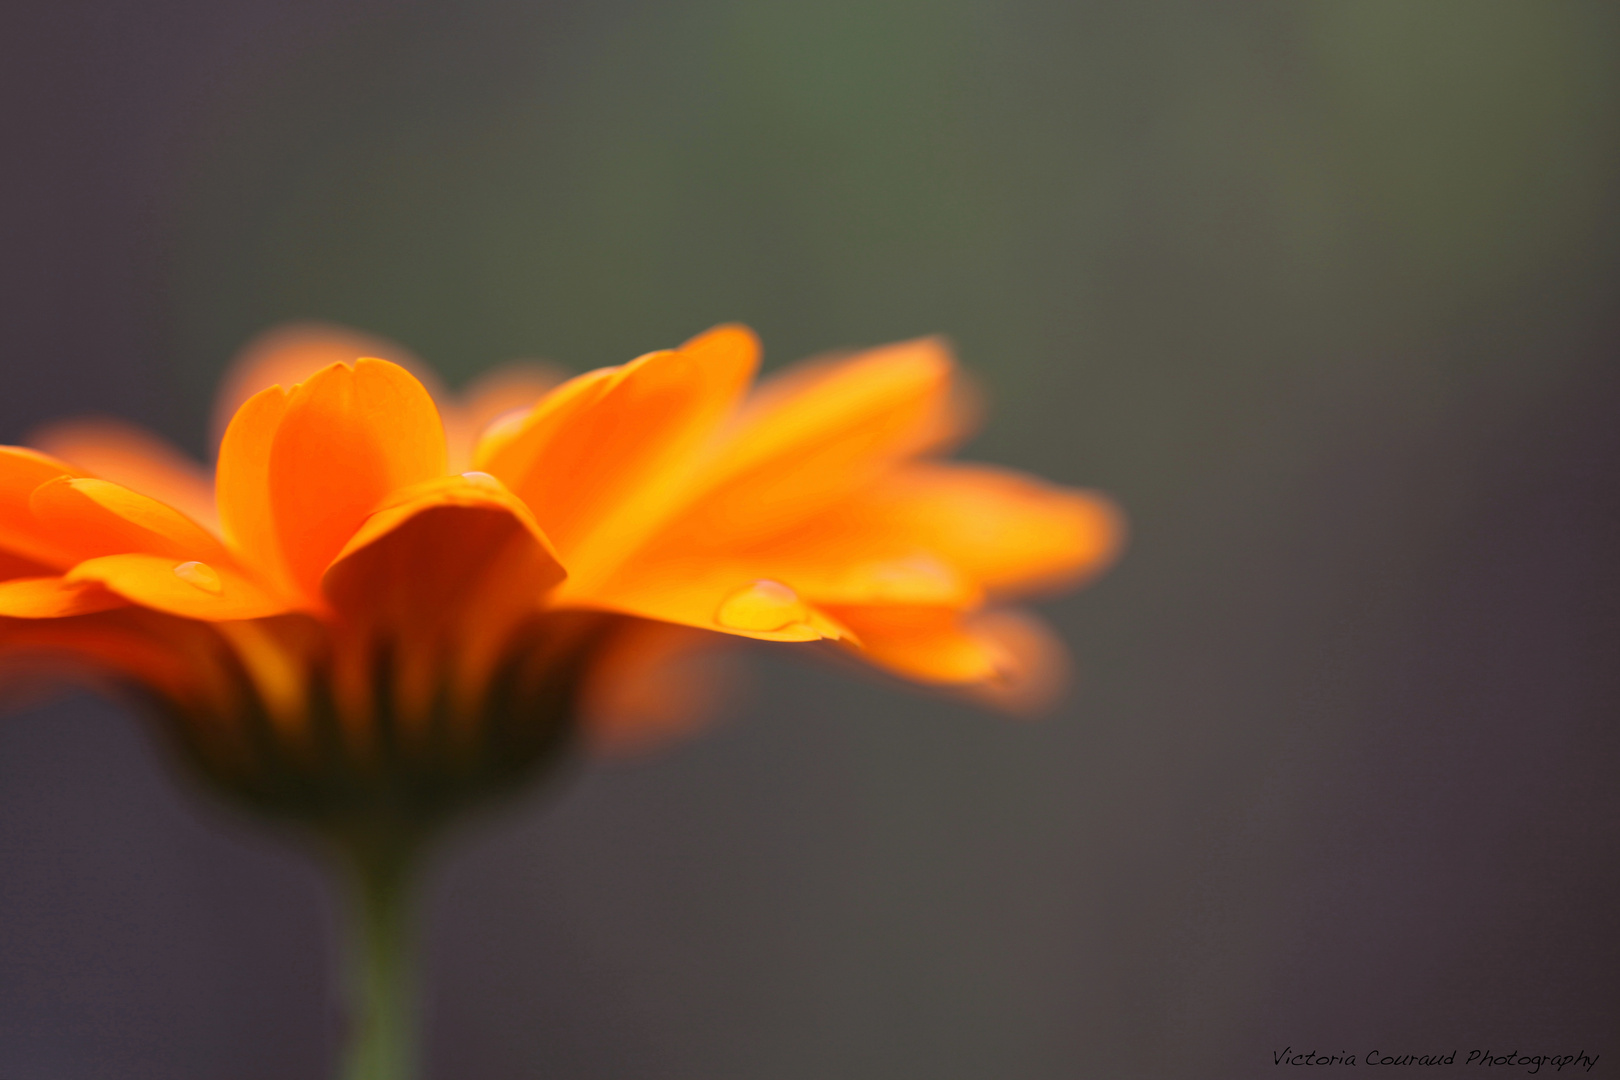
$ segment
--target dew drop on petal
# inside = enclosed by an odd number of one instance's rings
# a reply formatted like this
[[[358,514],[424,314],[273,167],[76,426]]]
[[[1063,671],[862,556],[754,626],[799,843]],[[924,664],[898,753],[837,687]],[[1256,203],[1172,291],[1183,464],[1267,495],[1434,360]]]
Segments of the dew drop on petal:
[[[716,613],[716,620],[720,625],[730,629],[763,632],[777,631],[808,618],[809,609],[794,590],[779,582],[771,580],[759,580],[730,594],[721,604]]]
[[[502,489],[501,482],[495,477],[487,472],[477,471],[469,471],[461,474],[462,478],[481,488],[496,490]]]
[[[221,594],[223,587],[219,574],[207,564],[199,561],[190,561],[177,565],[173,572],[178,578],[199,589],[212,594]]]

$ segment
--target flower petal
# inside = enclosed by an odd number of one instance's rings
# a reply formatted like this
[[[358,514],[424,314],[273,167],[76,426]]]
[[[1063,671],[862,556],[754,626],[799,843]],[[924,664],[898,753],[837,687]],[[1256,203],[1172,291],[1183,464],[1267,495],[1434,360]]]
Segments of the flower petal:
[[[492,432],[480,447],[477,467],[498,477],[527,502],[575,577],[596,578],[607,571],[678,507],[699,454],[732,411],[751,378],[758,359],[758,342],[747,328],[722,325],[674,350],[649,354],[623,367],[588,373],[563,385],[542,401],[520,423]]]
[[[14,578],[0,583],[0,616],[27,619],[56,618],[102,611],[126,605],[127,601],[92,581],[70,582],[61,577]]]
[[[353,366],[331,365],[288,392],[273,387],[257,394],[234,417],[222,444],[219,471],[219,504],[226,535],[250,564],[276,573],[311,602],[318,603],[320,577],[381,500],[400,488],[443,475],[446,460],[443,431],[430,395],[410,373],[386,360],[362,359]]]
[[[662,598],[670,594],[672,580],[688,595],[702,588],[717,596],[737,581],[765,579],[783,582],[819,609],[890,605],[971,610],[982,604],[986,588],[999,592],[1023,591],[1100,568],[1117,550],[1122,527],[1113,505],[1097,495],[1049,486],[1013,472],[986,467],[929,464],[905,466],[851,494],[814,518],[753,542],[721,527],[708,536],[693,529],[659,538],[607,582],[591,587],[570,581],[560,593],[559,603],[603,603],[617,610],[663,611]],[[683,605],[696,611],[704,606],[695,595]]]
[[[980,683],[1003,679],[1016,669],[1016,659],[994,634],[978,633],[958,610],[942,607],[881,606],[836,608],[832,612],[855,632],[859,643],[850,645],[863,658],[908,678],[929,683],[952,684]]]
[[[212,481],[207,471],[177,448],[141,428],[111,418],[62,422],[36,431],[29,439],[35,446],[91,474],[141,493],[173,507],[210,530],[217,530],[218,516],[215,508]]]
[[[582,712],[586,731],[596,749],[614,752],[632,752],[650,749],[694,730],[715,711],[733,674],[727,663],[726,638],[687,627],[658,622],[626,619],[595,656],[583,694]]]
[[[31,577],[50,576],[51,568],[39,562],[0,549],[0,581]]]
[[[939,339],[920,339],[788,372],[766,383],[749,402],[698,481],[703,492],[686,506],[670,531],[722,536],[744,544],[810,519],[892,467],[895,462],[934,447],[956,427],[958,417],[953,398],[953,362]]]
[[[1025,592],[1099,571],[1115,557],[1123,541],[1124,519],[1113,503],[1101,494],[1054,486],[1017,472],[987,466],[929,463],[905,465],[806,522],[753,548],[758,558],[779,561],[812,554],[825,566],[857,566],[900,559],[919,552],[951,568],[964,579],[997,593]],[[948,599],[917,597],[915,603],[951,603]],[[852,596],[844,602],[871,602]],[[834,596],[814,593],[831,603]]]
[[[474,462],[477,469],[495,475],[514,490],[519,490],[538,470],[551,445],[559,440],[578,416],[587,415],[624,376],[626,367],[602,368],[574,377],[547,394],[526,412],[500,418],[481,436]]]
[[[538,362],[514,362],[487,372],[469,386],[457,398],[446,403],[441,399],[440,411],[444,422],[453,470],[473,469],[479,437],[497,419],[531,408],[544,396],[567,379],[566,372],[557,366]]]
[[[222,530],[229,546],[247,563],[285,589],[292,588],[276,531],[269,487],[270,461],[275,435],[286,412],[288,394],[279,384],[258,392],[237,410],[223,436],[216,471],[216,498]]]
[[[67,582],[98,582],[135,604],[192,619],[214,621],[258,618],[289,611],[288,603],[230,565],[215,565],[152,554],[135,553],[104,556],[83,561],[65,575]]]
[[[797,548],[785,543],[768,550],[748,549],[715,552],[645,551],[609,581],[592,589],[575,589],[571,581],[561,589],[557,603],[590,606],[600,601],[616,607],[634,603],[637,596],[665,594],[676,581],[683,592],[704,590],[712,594],[714,608],[741,583],[759,580],[779,581],[814,606],[891,604],[974,607],[982,600],[982,590],[974,582],[925,551],[900,549],[878,537],[868,549],[842,552],[809,544]]]
[[[217,443],[242,405],[259,392],[274,385],[291,387],[312,377],[317,371],[336,363],[351,365],[361,357],[381,357],[407,369],[435,393],[438,389],[431,372],[408,349],[396,342],[339,325],[316,322],[298,322],[274,327],[255,338],[239,352],[217,393],[212,429]]]
[[[334,610],[358,630],[349,639],[374,643],[390,652],[395,671],[395,702],[406,720],[424,720],[437,693],[447,688],[468,706],[483,692],[515,626],[539,613],[544,596],[566,573],[524,504],[492,478],[482,473],[430,481],[398,493],[367,520],[326,574],[322,586]],[[341,658],[339,692],[362,701],[372,655],[358,654]],[[439,682],[443,671],[449,671],[451,685]]]
[[[1116,557],[1124,541],[1125,521],[1115,504],[1101,493],[1058,487],[1017,472],[985,466],[926,464],[905,468],[876,487],[867,497],[881,507],[880,515],[891,534],[909,536],[991,590],[1018,590],[1072,583],[1076,577],[1099,572]]]
[[[656,569],[630,578],[619,578],[595,590],[575,593],[566,582],[555,600],[557,606],[611,611],[723,633],[771,641],[796,642],[844,638],[850,631],[840,622],[804,599],[788,584],[753,573],[747,567],[704,560],[682,562],[670,560],[659,563]]]
[[[999,677],[967,689],[970,695],[987,704],[1011,713],[1029,715],[1046,711],[1060,698],[1070,679],[1070,663],[1066,648],[1046,623],[1030,614],[1019,610],[994,610],[970,616],[969,625],[976,636],[993,643],[1003,658]]]
[[[229,681],[211,656],[211,631],[199,623],[167,617],[145,609],[127,606],[117,610],[86,613],[79,617],[16,619],[0,619],[0,661],[24,661],[28,675],[79,675],[111,672],[134,679],[175,702],[201,705],[210,700],[217,705],[208,712],[219,714],[218,704],[231,693]]]
[[[478,474],[436,479],[397,492],[366,520],[325,574],[322,586],[336,610],[356,618],[408,627],[412,620],[438,620],[471,603],[513,605],[536,611],[544,594],[567,576],[565,570],[525,504],[491,477]]]
[[[31,496],[30,507],[36,518],[78,560],[113,554],[140,552],[170,556],[179,560],[195,559],[219,563],[230,559],[217,537],[169,506],[104,479],[63,477],[41,484]]]
[[[76,477],[83,475],[67,464],[40,452],[20,447],[0,447],[0,550],[47,567],[65,569],[77,561],[71,549],[60,542],[47,527],[34,516],[29,500],[40,485],[60,477]]]

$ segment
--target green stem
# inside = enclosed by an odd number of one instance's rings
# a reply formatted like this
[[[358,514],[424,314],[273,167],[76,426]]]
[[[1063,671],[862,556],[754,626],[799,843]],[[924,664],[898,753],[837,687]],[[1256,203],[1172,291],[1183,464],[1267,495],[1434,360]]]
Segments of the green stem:
[[[349,1041],[341,1080],[414,1080],[417,1074],[416,1015],[412,894],[414,855],[408,847],[368,844],[360,840],[346,847],[352,873],[353,919]]]

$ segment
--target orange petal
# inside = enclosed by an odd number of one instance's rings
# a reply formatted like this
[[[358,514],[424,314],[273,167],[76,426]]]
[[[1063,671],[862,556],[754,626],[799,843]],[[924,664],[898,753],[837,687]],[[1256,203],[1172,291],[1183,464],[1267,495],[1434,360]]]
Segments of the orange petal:
[[[613,611],[707,630],[770,641],[795,642],[842,638],[850,633],[844,625],[800,596],[789,584],[750,573],[747,567],[704,561],[664,561],[651,571],[632,578],[618,578],[599,588],[586,591],[573,591],[571,581],[560,590],[554,605]]]
[[[471,602],[512,604],[536,611],[543,596],[567,575],[526,505],[488,475],[474,473],[467,476],[435,479],[397,492],[366,520],[327,572],[322,585],[337,610],[372,621],[393,617],[395,624],[409,628],[410,620],[438,620]]]
[[[758,342],[747,328],[722,325],[674,350],[650,354],[622,367],[589,373],[563,385],[538,404],[519,424],[492,431],[479,448],[479,468],[500,478],[526,501],[576,577],[593,579],[606,572],[678,507],[695,462],[733,408],[751,378],[758,359]]]
[[[1113,561],[1124,542],[1125,522],[1115,503],[1099,493],[1058,487],[1016,472],[985,466],[933,464],[912,466],[883,481],[867,496],[878,505],[888,531],[907,536],[992,590],[1027,590],[1033,587],[1072,583],[1079,576],[1096,573]]]
[[[65,463],[37,451],[19,447],[0,447],[0,550],[47,567],[65,569],[77,561],[71,549],[63,545],[34,515],[29,500],[40,485],[60,477],[78,477],[81,473]]]
[[[558,605],[592,606],[598,602],[617,609],[644,596],[670,595],[675,590],[695,596],[699,592],[712,599],[711,608],[745,583],[762,580],[780,582],[814,607],[846,605],[892,604],[973,607],[982,600],[982,590],[971,580],[937,558],[921,551],[878,542],[864,550],[841,552],[807,543],[797,548],[782,544],[772,549],[711,552],[644,551],[610,580],[587,589],[567,582],[557,596]]]
[[[140,552],[170,556],[178,560],[195,559],[216,562],[229,559],[219,539],[169,506],[103,479],[60,477],[40,485],[29,499],[33,514],[63,548],[72,552],[76,561],[111,554]]]
[[[218,527],[211,479],[207,470],[166,441],[133,425],[110,419],[91,419],[54,424],[35,432],[29,440],[37,447],[97,477],[108,480],[163,502],[212,530]]]
[[[271,455],[269,480],[277,534],[294,581],[313,588],[330,563],[381,499],[400,488],[443,475],[447,464],[443,431],[433,401],[421,383],[401,367],[384,360],[360,359],[353,368],[332,364],[291,391]]]
[[[233,420],[222,445],[219,472],[219,503],[226,534],[252,565],[284,569],[287,580],[308,599],[317,600],[320,577],[381,500],[398,489],[444,474],[445,443],[437,412],[425,388],[403,368],[383,360],[360,359],[353,368],[332,364],[286,394],[274,387],[251,398]]]
[[[473,468],[479,436],[490,424],[501,418],[532,407],[546,394],[566,380],[566,374],[560,367],[540,362],[513,362],[485,373],[463,391],[457,400],[441,405],[453,471]]]
[[[773,378],[750,400],[699,481],[704,493],[683,510],[672,531],[724,537],[746,544],[808,520],[905,458],[934,447],[956,426],[952,357],[939,339],[923,339],[877,349],[835,362],[823,362]]]
[[[109,592],[95,581],[70,582],[61,577],[14,578],[0,583],[0,616],[29,619],[56,618],[102,611],[126,605],[126,600]]]
[[[728,464],[740,468],[753,461],[777,457],[823,440],[852,436],[865,440],[887,434],[903,455],[939,447],[941,441],[961,436],[973,420],[973,404],[958,397],[960,377],[947,341],[939,337],[923,337],[839,356],[804,361],[763,380],[739,416]]]
[[[49,576],[51,568],[36,561],[22,557],[0,549],[0,582],[19,578]]]
[[[405,347],[390,340],[338,325],[314,322],[284,324],[266,331],[249,343],[236,357],[217,394],[212,429],[217,443],[242,405],[259,392],[274,385],[292,387],[334,363],[352,364],[361,357],[381,357],[407,369],[435,393],[438,389],[431,371]]]
[[[643,620],[625,620],[624,625],[597,651],[583,693],[582,711],[587,734],[596,748],[613,752],[630,752],[649,749],[695,729],[715,711],[733,674],[724,662],[728,651],[720,648],[728,639],[686,627]]]
[[[665,535],[622,569],[619,578],[596,592],[624,591],[656,576],[721,573],[783,581],[818,606],[878,605],[935,606],[970,609],[980,605],[986,588],[1001,594],[1066,581],[1101,568],[1117,553],[1123,529],[1121,517],[1108,500],[1095,494],[1054,487],[1014,472],[986,467],[945,464],[906,465],[822,509],[816,517],[752,542],[717,522],[708,535],[694,527],[678,535]],[[577,599],[587,591],[567,585],[562,598]]]
[[[221,642],[241,665],[272,721],[285,736],[296,739],[307,738],[313,719],[310,710],[310,683],[327,676],[326,636],[307,615],[282,618],[226,621],[214,624]]]
[[[759,563],[768,575],[790,583],[799,591],[821,606],[900,604],[968,608],[978,605],[983,594],[973,581],[928,552],[917,549],[906,555],[868,553],[864,558],[828,559],[827,553],[808,547]]]
[[[216,473],[216,496],[222,530],[228,543],[243,561],[287,591],[292,588],[276,529],[269,482],[271,458],[276,433],[287,409],[288,394],[281,386],[272,386],[257,393],[238,409],[222,439]]]
[[[1047,710],[1060,698],[1070,679],[1070,664],[1067,650],[1048,625],[1026,612],[1015,610],[998,610],[974,614],[969,620],[971,631],[977,636],[992,643],[1003,657],[999,677],[969,688],[970,695],[988,704],[1011,713],[1030,715]]]
[[[516,361],[499,366],[481,375],[464,390],[460,397],[461,406],[470,421],[480,427],[515,409],[531,407],[542,397],[568,379],[567,372],[560,366],[541,361]]]
[[[1118,554],[1124,535],[1124,519],[1112,502],[1098,493],[1061,488],[1009,470],[951,463],[906,465],[824,511],[820,516],[759,546],[758,557],[780,560],[813,557],[824,565],[859,565],[919,552],[948,566],[963,578],[998,594],[1069,582],[1102,569]],[[954,603],[918,596],[914,603]],[[848,602],[872,602],[852,596]]]
[[[525,505],[486,474],[472,474],[428,482],[399,493],[368,519],[324,577],[323,587],[335,610],[361,629],[359,636],[388,644],[395,663],[397,704],[406,719],[424,719],[441,685],[446,658],[453,665],[451,690],[469,704],[487,688],[488,676],[509,642],[511,628],[540,610],[543,598],[565,573]],[[343,680],[358,702],[364,694],[352,670]]]
[[[221,691],[230,692],[211,656],[207,632],[196,623],[168,618],[140,608],[127,607],[73,618],[0,619],[0,660],[15,660],[25,656],[30,675],[42,668],[48,676],[64,659],[71,666],[60,674],[110,671],[138,681],[176,701],[192,701],[211,696],[218,702]]]
[[[995,634],[977,633],[961,612],[950,608],[885,606],[836,608],[832,612],[853,630],[860,644],[851,646],[865,659],[908,678],[927,683],[955,684],[978,683],[1006,679],[1016,668],[1017,660]]]
[[[474,462],[478,469],[496,476],[518,491],[522,483],[542,468],[542,460],[551,446],[578,416],[587,415],[622,378],[626,367],[614,367],[594,370],[570,379],[546,395],[528,411],[499,418],[481,435]]]
[[[288,604],[230,565],[213,565],[192,560],[177,562],[175,558],[151,554],[119,554],[90,559],[77,565],[64,578],[69,582],[98,582],[135,604],[187,618],[214,621],[257,618],[289,611]]]

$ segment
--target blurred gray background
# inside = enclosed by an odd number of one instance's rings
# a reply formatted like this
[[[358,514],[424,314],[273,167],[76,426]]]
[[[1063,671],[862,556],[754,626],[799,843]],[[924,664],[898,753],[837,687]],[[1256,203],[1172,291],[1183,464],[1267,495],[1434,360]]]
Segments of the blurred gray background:
[[[429,1047],[432,1078],[963,1078],[1238,1078],[1272,1074],[1275,1050],[1598,1052],[1614,1076],[1620,1008],[1620,306],[1620,8],[1604,2],[1052,3],[1033,0],[747,0],[401,3],[378,0],[64,0],[0,14],[0,346],[0,442],[56,417],[105,412],[156,427],[201,454],[214,380],[248,337],[285,318],[331,319],[402,340],[457,384],[503,359],[543,356],[580,370],[626,359],[730,319],[757,327],[773,365],[829,348],[948,333],[993,405],[968,455],[1114,493],[1134,533],[1124,562],[1091,589],[1046,605],[1079,660],[1076,691],[1045,721],[1014,721],[771,649],[750,653],[750,685],[711,731],[652,757],[585,764],[563,784],[473,828],[435,872],[429,904]],[[309,862],[177,785],[135,717],[82,696],[0,719],[0,1077],[321,1077],[336,1046],[333,901]]]

